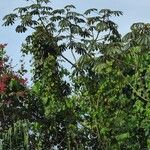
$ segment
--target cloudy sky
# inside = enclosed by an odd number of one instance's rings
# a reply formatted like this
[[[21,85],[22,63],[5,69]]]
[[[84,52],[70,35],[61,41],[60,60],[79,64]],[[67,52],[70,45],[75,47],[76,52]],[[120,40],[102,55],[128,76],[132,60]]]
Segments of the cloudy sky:
[[[150,0],[51,0],[51,6],[57,8],[61,8],[66,5],[71,4],[72,4],[76,6],[78,11],[83,12],[87,9],[90,8],[96,8],[100,9],[107,8],[114,10],[119,10],[123,11],[124,15],[120,17],[115,19],[119,26],[119,31],[123,34],[129,31],[132,24],[136,22],[150,22]],[[7,50],[9,56],[14,59],[14,64],[18,62],[20,58],[20,47],[26,35],[27,34],[21,34],[15,33],[14,28],[15,27],[2,27],[2,20],[3,16],[9,13],[15,8],[20,6],[27,5],[27,2],[24,0],[0,0],[0,43],[8,43]]]

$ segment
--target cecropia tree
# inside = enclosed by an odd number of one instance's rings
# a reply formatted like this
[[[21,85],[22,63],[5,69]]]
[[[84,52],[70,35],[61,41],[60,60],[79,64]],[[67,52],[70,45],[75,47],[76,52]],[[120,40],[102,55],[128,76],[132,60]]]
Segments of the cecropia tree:
[[[2,81],[0,86],[1,96],[1,112],[0,117],[3,128],[1,136],[3,149],[33,149],[37,150],[62,149],[66,149],[70,150],[75,149],[80,150],[84,149],[113,150],[118,150],[123,149],[132,150],[150,149],[150,110],[150,98],[150,59],[149,55],[150,45],[150,25],[147,23],[136,23],[131,26],[131,31],[123,37],[119,34],[117,24],[113,22],[112,17],[122,15],[122,11],[113,11],[109,9],[105,9],[99,10],[95,8],[88,9],[82,14],[75,11],[75,6],[69,4],[62,9],[53,9],[50,5],[49,0],[36,0],[28,6],[15,8],[14,12],[4,17],[4,26],[16,25],[16,32],[21,33],[31,29],[33,31],[26,39],[22,45],[22,50],[23,55],[32,55],[32,62],[33,84],[30,88],[25,85],[22,77],[19,77],[7,68],[2,73],[1,77]],[[66,66],[62,65],[62,60],[73,67],[69,70]],[[0,64],[3,71],[5,67],[2,60]],[[69,59],[65,54],[67,51],[71,55]]]

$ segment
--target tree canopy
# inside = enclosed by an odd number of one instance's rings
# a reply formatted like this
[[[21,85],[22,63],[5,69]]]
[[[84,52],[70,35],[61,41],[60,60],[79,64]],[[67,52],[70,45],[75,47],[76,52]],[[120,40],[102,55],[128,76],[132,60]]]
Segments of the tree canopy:
[[[101,9],[91,8],[82,13],[77,13],[74,5],[68,5],[61,9],[53,9],[50,5],[49,0],[36,0],[31,5],[16,8],[12,13],[7,15],[3,18],[4,22],[3,26],[16,25],[16,32],[23,33],[32,28],[32,33],[28,35],[22,45],[21,53],[25,56],[29,54],[32,56],[33,85],[28,87],[25,80],[22,75],[25,70],[14,72],[9,63],[5,53],[5,45],[0,44],[0,143],[0,149],[10,150],[44,150],[57,149],[80,150],[84,149],[113,150],[131,149],[135,150],[150,149],[150,55],[150,23],[134,23],[131,27],[130,32],[123,36],[118,31],[118,26],[112,19],[123,14],[121,11],[116,11],[108,9]],[[62,65],[62,61],[67,63],[73,68],[69,69],[66,65]],[[66,57],[66,52],[70,54],[70,58]]]

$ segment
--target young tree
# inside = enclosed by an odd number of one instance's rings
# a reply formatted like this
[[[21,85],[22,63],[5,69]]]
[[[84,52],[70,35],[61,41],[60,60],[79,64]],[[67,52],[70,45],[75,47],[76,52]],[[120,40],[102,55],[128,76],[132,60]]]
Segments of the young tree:
[[[18,24],[15,31],[21,33],[32,27],[33,32],[28,36],[22,46],[22,50],[23,54],[31,54],[33,57],[32,61],[33,81],[33,85],[30,90],[26,87],[29,93],[26,99],[27,103],[26,110],[22,106],[20,110],[21,117],[17,116],[17,120],[13,120],[9,126],[9,130],[4,130],[2,144],[6,147],[3,149],[16,149],[20,148],[27,149],[53,149],[57,147],[59,149],[98,149],[102,150],[115,149],[147,149],[150,147],[149,138],[149,60],[150,24],[136,23],[131,26],[131,31],[122,38],[117,29],[117,25],[111,19],[112,16],[118,16],[122,15],[122,11],[114,11],[107,9],[97,10],[96,8],[88,9],[82,14],[75,12],[75,6],[71,5],[67,5],[62,9],[53,10],[49,5],[49,0],[37,0],[32,5],[16,8],[14,12],[4,17],[4,26],[13,25],[16,20]],[[63,60],[72,66],[72,71],[61,64]],[[73,62],[66,57],[64,51],[72,54]],[[19,133],[9,133],[9,138],[7,131],[14,130]],[[16,141],[6,146],[7,140]],[[64,79],[67,75],[70,80],[68,81]],[[24,131],[18,127],[25,127]],[[14,139],[14,135],[19,138]],[[16,105],[14,108],[18,108]]]

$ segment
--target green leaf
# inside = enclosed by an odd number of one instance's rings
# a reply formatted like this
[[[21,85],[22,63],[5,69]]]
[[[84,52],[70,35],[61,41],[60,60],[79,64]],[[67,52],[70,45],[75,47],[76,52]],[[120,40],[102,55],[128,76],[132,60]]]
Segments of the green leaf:
[[[119,135],[116,137],[118,141],[122,141],[127,139],[131,136],[130,135],[127,131],[127,133],[123,133]]]
[[[18,18],[18,15],[16,14],[8,14],[10,15],[6,15],[3,19],[5,21],[3,25],[6,26],[13,25],[15,21],[16,18]]]
[[[73,5],[67,5],[64,7],[66,10],[75,9],[77,8]]]
[[[63,9],[57,9],[52,11],[52,15],[60,14],[64,14],[65,12],[65,10]]]
[[[92,12],[97,12],[97,9],[96,8],[92,8],[87,10],[83,13],[86,15],[90,14]]]
[[[100,32],[108,30],[109,28],[108,24],[105,22],[99,22],[96,26],[96,30]]]
[[[87,18],[87,23],[90,25],[92,25],[97,22],[100,21],[100,17],[98,16],[94,17],[91,17]]]
[[[27,29],[25,26],[19,25],[16,27],[16,32],[21,33],[25,32]]]

